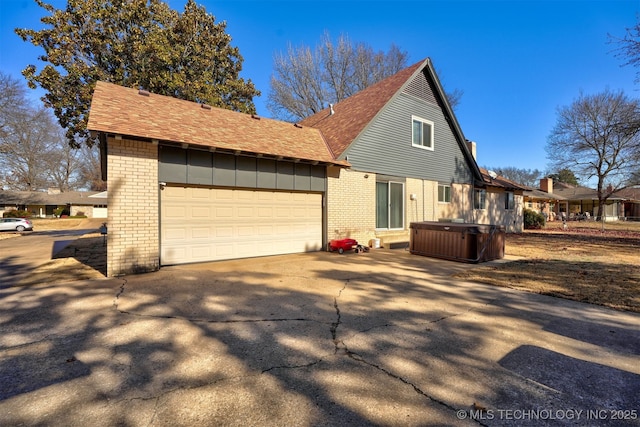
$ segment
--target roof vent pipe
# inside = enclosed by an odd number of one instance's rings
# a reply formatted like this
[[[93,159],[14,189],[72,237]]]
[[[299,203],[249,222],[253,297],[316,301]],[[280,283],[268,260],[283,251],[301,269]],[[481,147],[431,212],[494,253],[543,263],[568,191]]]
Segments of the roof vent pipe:
[[[329,105],[330,109],[330,115],[333,115],[335,112],[333,108],[333,104],[330,103]]]

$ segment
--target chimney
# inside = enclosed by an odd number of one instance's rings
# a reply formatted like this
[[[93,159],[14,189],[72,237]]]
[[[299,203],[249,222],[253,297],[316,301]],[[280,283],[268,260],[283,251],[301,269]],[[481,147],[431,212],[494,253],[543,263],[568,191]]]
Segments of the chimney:
[[[476,152],[476,142],[468,140],[466,141],[469,149],[475,161],[476,159],[477,161]]]
[[[552,194],[553,194],[553,182],[552,178],[544,178],[540,179],[540,189],[545,192]]]

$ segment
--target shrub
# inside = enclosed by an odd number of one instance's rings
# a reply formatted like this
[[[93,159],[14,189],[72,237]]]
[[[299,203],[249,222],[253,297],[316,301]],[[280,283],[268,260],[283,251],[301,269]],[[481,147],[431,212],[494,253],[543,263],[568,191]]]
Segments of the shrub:
[[[70,213],[68,208],[64,207],[59,207],[55,209],[54,210],[53,212],[55,216],[60,218],[61,217],[69,216]]]
[[[526,209],[524,211],[524,229],[540,229],[545,226],[546,222],[544,215],[539,213],[532,210]]]
[[[25,210],[11,210],[3,213],[3,217],[8,218],[27,218],[31,217],[31,213]]]

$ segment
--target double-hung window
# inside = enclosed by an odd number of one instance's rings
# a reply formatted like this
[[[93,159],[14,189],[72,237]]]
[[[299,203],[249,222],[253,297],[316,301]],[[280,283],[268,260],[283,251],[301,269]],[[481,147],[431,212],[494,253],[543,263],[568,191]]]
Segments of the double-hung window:
[[[434,122],[414,116],[412,116],[412,146],[430,150],[434,150]]]
[[[438,202],[441,203],[450,203],[451,201],[451,188],[449,185],[445,185],[439,184],[438,187]]]
[[[474,209],[486,209],[486,190],[484,189],[475,189],[474,194]]]
[[[376,182],[376,228],[381,229],[404,229],[404,184],[400,182]]]

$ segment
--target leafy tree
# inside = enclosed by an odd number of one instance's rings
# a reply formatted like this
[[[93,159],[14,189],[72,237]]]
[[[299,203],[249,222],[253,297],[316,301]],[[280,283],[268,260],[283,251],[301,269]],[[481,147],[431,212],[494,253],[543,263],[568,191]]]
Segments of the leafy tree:
[[[102,80],[130,87],[142,87],[152,92],[248,113],[256,112],[252,99],[259,94],[250,80],[246,82],[239,76],[243,60],[237,48],[230,45],[231,37],[225,33],[226,23],[215,23],[215,18],[193,0],[188,0],[182,14],[170,9],[168,5],[160,0],[69,0],[66,9],[58,10],[41,0],[35,1],[50,14],[41,20],[49,27],[42,30],[16,29],[16,33],[24,40],[44,48],[45,52],[39,59],[47,63],[39,72],[33,64],[22,70],[31,88],[42,87],[46,92],[43,98],[45,105],[52,108],[72,145],[79,146],[83,140],[92,145],[86,126],[91,98],[96,81]]]
[[[271,78],[271,92],[269,93],[267,106],[273,116],[284,120],[297,121],[309,116],[327,107],[329,103],[336,103],[377,82],[396,73],[406,67],[408,54],[392,44],[387,53],[381,51],[375,52],[372,47],[363,43],[353,43],[346,35],[341,35],[334,44],[329,33],[325,32],[315,50],[303,44],[297,48],[289,45],[286,53],[278,52],[274,57],[274,73]]]
[[[629,184],[631,176],[638,171],[640,164],[640,101],[628,98],[622,91],[616,92],[606,90],[594,95],[580,95],[571,105],[559,108],[557,122],[550,135],[546,146],[548,157],[557,169],[567,168],[575,172],[576,176],[587,181],[594,177],[597,181],[597,191],[599,203],[598,216],[602,216],[604,204],[611,194]]]
[[[537,169],[528,169],[512,167],[494,167],[492,168],[485,168],[495,171],[499,175],[512,181],[529,187],[537,187],[539,179],[543,174],[542,172]]]
[[[558,170],[558,172],[549,175],[549,178],[552,178],[554,181],[569,184],[574,186],[578,186],[579,182],[577,178],[573,172],[570,169],[565,168]]]

